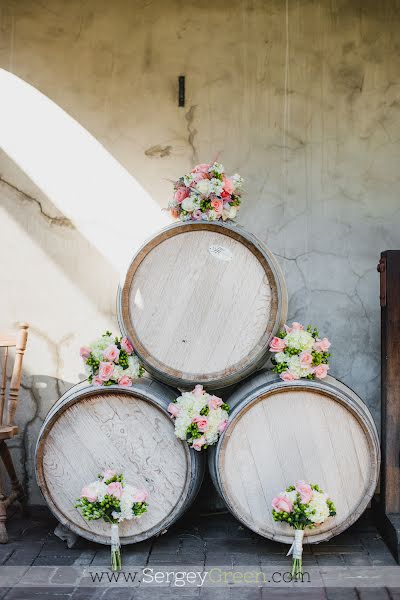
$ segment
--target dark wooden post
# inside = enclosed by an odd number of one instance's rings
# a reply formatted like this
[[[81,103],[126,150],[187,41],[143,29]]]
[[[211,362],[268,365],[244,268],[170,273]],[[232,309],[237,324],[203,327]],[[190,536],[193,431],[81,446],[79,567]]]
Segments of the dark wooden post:
[[[381,442],[382,454],[380,499],[377,508],[378,523],[381,533],[397,561],[400,561],[400,250],[382,252],[378,268],[380,275],[381,331]]]

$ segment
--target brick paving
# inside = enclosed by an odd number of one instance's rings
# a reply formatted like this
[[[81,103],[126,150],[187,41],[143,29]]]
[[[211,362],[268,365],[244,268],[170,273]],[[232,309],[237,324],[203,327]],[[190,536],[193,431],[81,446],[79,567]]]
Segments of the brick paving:
[[[109,585],[105,587],[69,585],[71,573],[87,568],[95,569],[109,566],[109,548],[80,539],[71,550],[53,534],[56,521],[45,507],[33,507],[29,518],[16,513],[8,521],[9,543],[0,547],[0,571],[6,567],[25,568],[29,583],[24,587],[0,587],[0,599],[13,600],[43,599],[48,600],[83,600],[114,599],[118,600],[172,598],[198,598],[202,600],[238,600],[298,598],[321,600],[400,600],[400,583],[391,587],[340,587],[309,587],[300,590],[301,583],[286,587],[269,585],[245,587],[230,584],[222,587],[204,587],[149,586],[141,585],[121,586]],[[203,571],[209,571],[219,564],[234,570],[247,567],[278,569],[290,566],[290,559],[285,557],[288,547],[262,538],[241,526],[228,512],[206,516],[192,511],[160,537],[134,545],[123,547],[123,568],[132,569],[146,567],[154,572],[161,567],[189,570],[192,565]],[[304,547],[304,567],[320,573],[332,567],[355,568],[360,577],[371,568],[396,566],[395,561],[374,526],[370,512],[366,513],[352,528],[328,542]]]

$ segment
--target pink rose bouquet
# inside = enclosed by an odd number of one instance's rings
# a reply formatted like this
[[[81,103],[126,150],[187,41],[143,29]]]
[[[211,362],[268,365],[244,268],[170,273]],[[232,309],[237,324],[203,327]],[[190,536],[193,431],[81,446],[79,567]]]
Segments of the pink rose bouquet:
[[[111,565],[113,571],[119,571],[122,565],[119,539],[118,524],[123,521],[141,517],[148,509],[148,494],[146,490],[135,488],[131,485],[125,484],[123,475],[111,469],[107,469],[98,475],[98,480],[83,487],[81,494],[75,505],[80,511],[84,519],[88,521],[102,519],[111,525]]]
[[[331,355],[328,351],[331,345],[330,341],[325,337],[320,340],[318,330],[309,326],[305,329],[300,323],[294,322],[291,327],[285,325],[284,330],[279,333],[277,337],[272,338],[270,345],[270,350],[273,354],[272,360],[274,372],[279,374],[282,380],[287,381],[297,380],[301,378],[314,379],[322,379],[326,377],[329,369],[329,365],[328,360]]]
[[[124,337],[115,337],[108,331],[89,346],[85,346],[80,349],[80,354],[84,362],[89,382],[98,386],[106,386],[117,384],[124,386],[128,386],[132,385],[133,379],[140,377],[144,374],[144,369],[141,365],[128,338]]]
[[[298,481],[295,485],[289,486],[285,491],[280,493],[277,497],[272,500],[272,516],[275,521],[285,522],[295,529],[295,539],[287,555],[293,555],[292,578],[295,580],[301,577],[303,573],[302,566],[302,546],[304,534],[304,530],[308,528],[312,529],[321,524],[327,519],[336,515],[336,509],[334,504],[318,485],[312,485],[303,481]]]
[[[207,393],[201,385],[196,385],[193,391],[189,392],[183,392],[182,395],[173,402],[169,404],[168,411],[175,422],[175,434],[179,439],[187,441],[190,446],[195,450],[200,451],[217,442],[220,436],[225,430],[227,426],[229,413],[229,406],[223,402],[221,398]]]
[[[194,167],[190,173],[179,178],[174,185],[174,195],[168,207],[173,217],[185,221],[209,221],[234,219],[240,206],[243,180],[238,173],[228,178],[225,174],[223,165],[214,162],[201,164]]]

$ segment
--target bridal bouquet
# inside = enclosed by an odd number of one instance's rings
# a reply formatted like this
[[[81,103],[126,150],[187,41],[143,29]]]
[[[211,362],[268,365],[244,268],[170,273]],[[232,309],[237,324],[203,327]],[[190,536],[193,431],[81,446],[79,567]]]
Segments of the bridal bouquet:
[[[277,497],[272,500],[272,513],[274,521],[286,522],[295,529],[295,539],[287,555],[293,555],[292,576],[295,580],[303,575],[302,564],[302,546],[304,531],[307,527],[311,529],[321,524],[330,517],[336,515],[336,509],[334,504],[324,492],[320,489],[318,485],[311,485],[303,481],[299,481],[294,485],[288,487],[285,491],[280,493]]]
[[[178,438],[182,440],[186,440],[193,449],[199,451],[208,446],[216,443],[220,435],[227,427],[229,412],[229,406],[223,402],[221,398],[207,393],[201,385],[196,385],[193,391],[189,392],[183,392],[182,395],[173,402],[169,404],[168,411],[175,420],[175,433]]]
[[[111,332],[108,331],[89,346],[81,347],[80,354],[84,362],[89,382],[98,386],[106,386],[117,384],[124,386],[128,386],[132,385],[132,379],[143,376],[144,370],[135,354],[132,346],[127,337],[118,338],[113,336]]]
[[[235,218],[241,202],[241,191],[243,180],[238,173],[228,178],[225,174],[223,165],[215,162],[200,164],[194,167],[190,173],[179,178],[174,185],[174,196],[168,207],[173,217],[185,221],[193,220],[198,221],[231,220]]]
[[[322,379],[326,377],[329,369],[328,361],[330,354],[328,351],[331,345],[330,341],[325,337],[320,340],[318,330],[309,326],[304,331],[304,327],[299,323],[293,322],[292,327],[284,326],[284,331],[279,332],[278,337],[271,338],[270,347],[270,351],[274,353],[272,360],[274,372],[279,374],[282,380],[287,381],[297,380],[301,378],[314,379]]]
[[[83,516],[87,521],[101,519],[111,525],[111,565],[113,571],[119,571],[122,565],[119,536],[118,524],[123,521],[138,518],[148,510],[147,500],[148,494],[146,490],[136,488],[124,483],[123,474],[119,474],[108,468],[102,473],[98,475],[98,480],[87,485],[82,489],[80,497],[77,501],[75,507],[79,509]]]

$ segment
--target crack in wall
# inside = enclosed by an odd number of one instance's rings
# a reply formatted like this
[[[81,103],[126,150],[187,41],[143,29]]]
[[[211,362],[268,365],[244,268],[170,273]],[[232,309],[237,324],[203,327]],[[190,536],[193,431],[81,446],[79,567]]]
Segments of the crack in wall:
[[[71,220],[66,217],[54,217],[50,215],[44,210],[41,202],[37,199],[31,196],[13,184],[6,180],[0,176],[0,182],[16,192],[22,196],[24,200],[35,204],[39,209],[40,214],[43,218],[49,225],[53,225],[66,228],[75,229],[75,228]]]
[[[188,111],[185,115],[185,117],[187,124],[186,128],[188,133],[188,143],[192,151],[192,164],[193,166],[199,162],[197,150],[195,146],[195,138],[198,132],[193,126],[195,115],[195,111],[198,105],[192,105]]]

